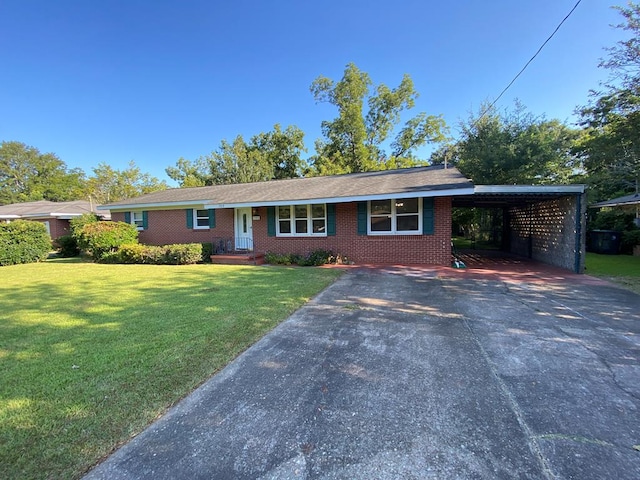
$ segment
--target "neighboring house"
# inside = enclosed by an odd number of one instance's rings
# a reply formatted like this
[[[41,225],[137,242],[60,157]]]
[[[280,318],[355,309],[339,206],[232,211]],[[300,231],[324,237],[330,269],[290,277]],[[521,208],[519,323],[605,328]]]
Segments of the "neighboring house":
[[[106,220],[111,218],[108,210],[96,210],[96,206],[86,201],[53,202],[44,200],[38,201],[12,204],[0,206],[0,222],[8,222],[19,219],[38,221],[44,223],[50,236],[54,239],[70,233],[69,228],[69,220],[87,213],[94,213]]]
[[[140,242],[151,244],[190,243],[212,243],[215,252],[244,251],[303,254],[318,249],[329,250],[359,264],[418,264],[451,265],[451,231],[453,206],[492,206],[504,209],[506,222],[510,226],[508,251],[580,272],[583,268],[583,186],[556,186],[552,187],[484,186],[476,187],[456,169],[442,165],[332,176],[289,179],[255,183],[172,189],[157,192],[99,207],[111,211],[112,219],[138,225]]]

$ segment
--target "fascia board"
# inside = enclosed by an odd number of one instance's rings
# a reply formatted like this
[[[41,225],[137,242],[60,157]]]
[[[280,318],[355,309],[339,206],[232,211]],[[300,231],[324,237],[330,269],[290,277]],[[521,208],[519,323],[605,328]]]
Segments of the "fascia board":
[[[585,189],[585,184],[577,184],[575,185],[498,185],[476,185],[474,188],[474,193],[483,194],[541,194],[564,193],[569,194],[584,193]]]

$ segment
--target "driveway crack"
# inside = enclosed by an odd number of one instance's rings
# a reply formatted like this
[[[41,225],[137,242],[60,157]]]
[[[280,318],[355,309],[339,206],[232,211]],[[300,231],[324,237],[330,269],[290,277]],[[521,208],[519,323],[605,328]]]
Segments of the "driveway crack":
[[[462,320],[473,341],[478,347],[483,357],[503,396],[507,401],[516,418],[519,425],[528,440],[529,449],[538,460],[545,479],[550,480],[556,480],[557,476],[554,474],[548,461],[544,455],[538,441],[539,436],[536,436],[525,420],[525,415],[513,394],[500,376],[495,365],[473,330],[467,317],[463,316]]]

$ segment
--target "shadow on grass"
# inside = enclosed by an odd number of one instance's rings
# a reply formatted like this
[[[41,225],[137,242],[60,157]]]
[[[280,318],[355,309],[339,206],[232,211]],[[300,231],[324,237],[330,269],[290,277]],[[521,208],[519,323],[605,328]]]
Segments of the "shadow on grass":
[[[47,264],[9,267],[16,270],[5,270],[7,282],[0,290],[0,430],[0,478],[41,478],[44,471],[51,478],[76,478],[99,458],[140,430],[169,406],[235,357],[335,278],[338,272],[310,269],[195,266],[191,267],[96,265],[77,259],[57,259]]]

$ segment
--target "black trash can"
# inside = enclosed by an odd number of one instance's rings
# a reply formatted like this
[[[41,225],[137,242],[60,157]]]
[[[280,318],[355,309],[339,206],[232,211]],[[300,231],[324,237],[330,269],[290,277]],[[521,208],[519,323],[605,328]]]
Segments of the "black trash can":
[[[621,239],[622,235],[621,232],[612,230],[592,230],[589,235],[589,251],[601,254],[618,254],[620,250]]]

